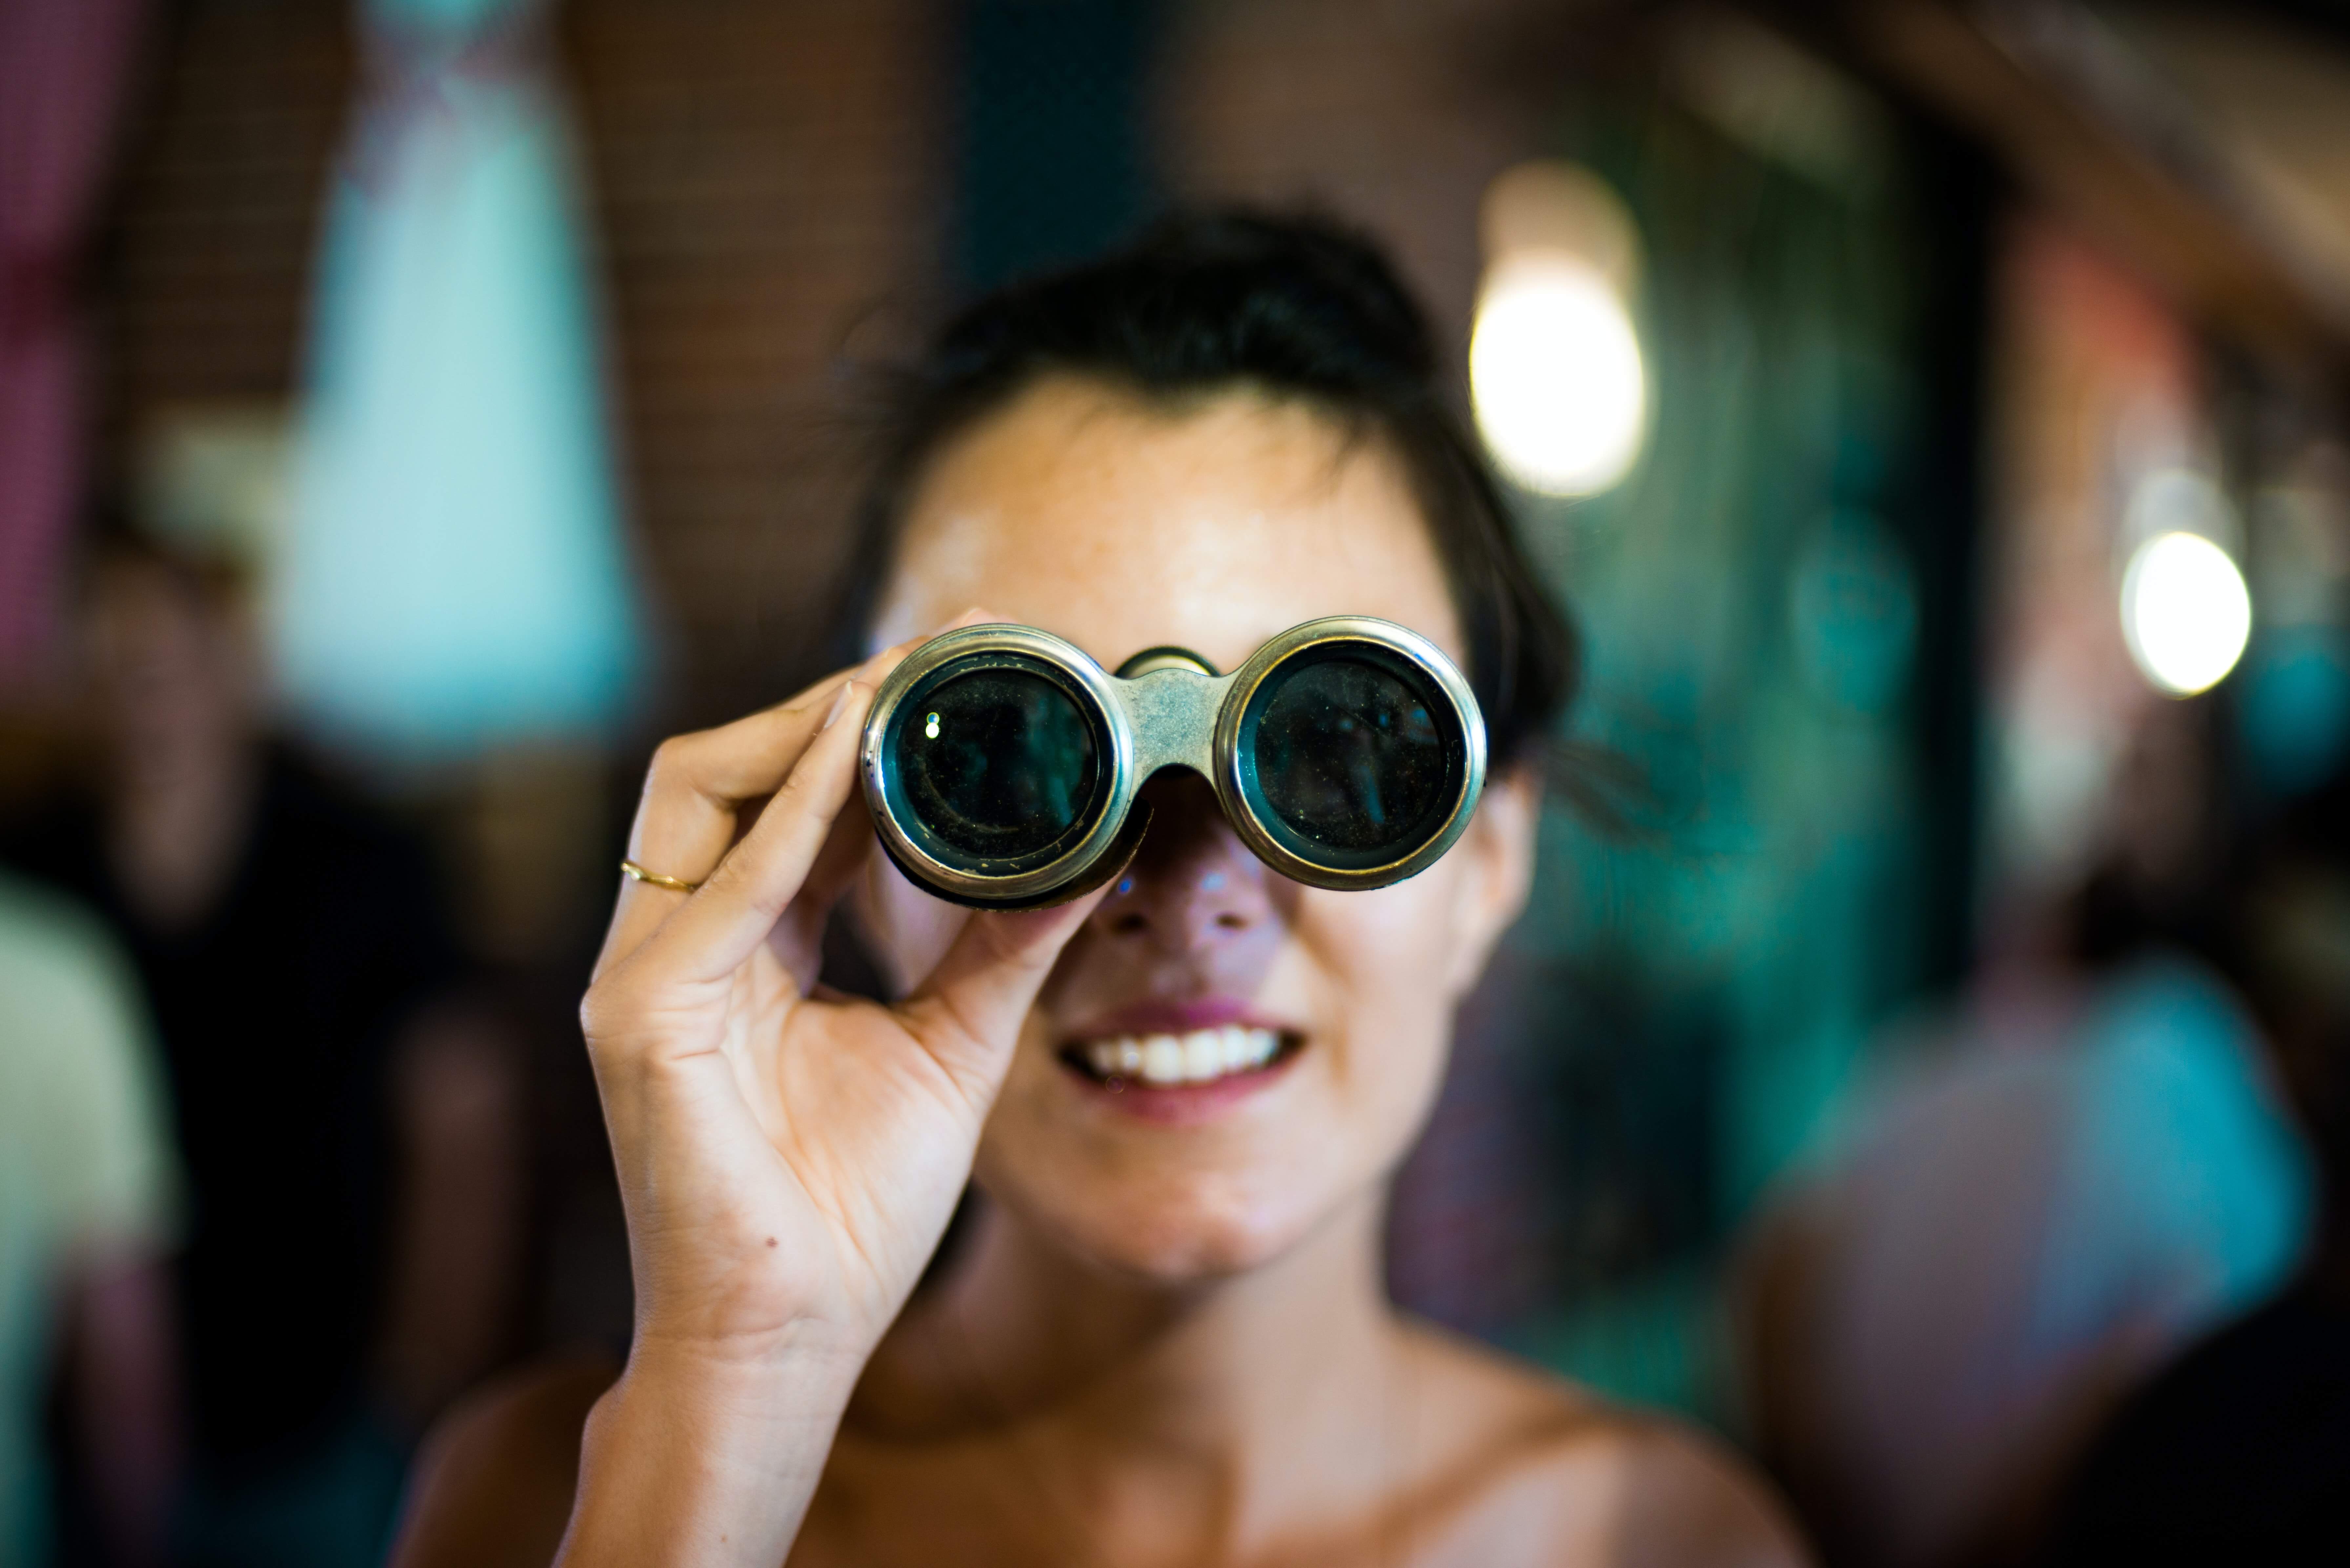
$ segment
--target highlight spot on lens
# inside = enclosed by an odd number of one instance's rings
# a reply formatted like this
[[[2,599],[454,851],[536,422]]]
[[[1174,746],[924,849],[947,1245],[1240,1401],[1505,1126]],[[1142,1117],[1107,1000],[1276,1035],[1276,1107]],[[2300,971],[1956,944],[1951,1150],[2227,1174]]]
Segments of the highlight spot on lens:
[[[929,691],[920,713],[920,741],[914,740],[911,712],[893,745],[892,791],[900,815],[923,829],[931,852],[971,862],[1004,862],[1047,850],[1090,819],[1101,790],[1101,761],[1091,725],[1071,695],[1047,675],[1020,667],[990,667],[949,676]]]

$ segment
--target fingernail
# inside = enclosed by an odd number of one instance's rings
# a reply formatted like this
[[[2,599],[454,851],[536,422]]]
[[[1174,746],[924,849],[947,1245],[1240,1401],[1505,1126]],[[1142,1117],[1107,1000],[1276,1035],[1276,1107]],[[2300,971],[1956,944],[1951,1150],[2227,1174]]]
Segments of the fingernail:
[[[837,693],[819,731],[830,729],[844,711],[851,691],[856,683],[852,680],[845,682]]]

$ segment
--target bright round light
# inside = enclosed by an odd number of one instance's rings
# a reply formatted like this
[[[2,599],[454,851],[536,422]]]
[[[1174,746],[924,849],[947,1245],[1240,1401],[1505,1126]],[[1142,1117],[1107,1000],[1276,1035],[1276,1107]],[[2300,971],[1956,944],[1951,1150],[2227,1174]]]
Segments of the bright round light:
[[[1513,478],[1529,488],[1555,494],[1586,494],[1604,489],[1621,478],[1638,454],[1646,420],[1646,380],[1638,339],[1623,304],[1597,271],[1563,259],[1519,262],[1496,269],[1481,301],[1470,350],[1471,386],[1479,427],[1495,457]]]
[[[2129,649],[2140,670],[2154,685],[2174,695],[2189,695],[2210,688],[2230,672],[2247,646],[2251,625],[2251,601],[2244,579],[2229,554],[2209,540],[2192,533],[2168,532],[2146,541],[2133,555],[2122,582],[2122,625]]]

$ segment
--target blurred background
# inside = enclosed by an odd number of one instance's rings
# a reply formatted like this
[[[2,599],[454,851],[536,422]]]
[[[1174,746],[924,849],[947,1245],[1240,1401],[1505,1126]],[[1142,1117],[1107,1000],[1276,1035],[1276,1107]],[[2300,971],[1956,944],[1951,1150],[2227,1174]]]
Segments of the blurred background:
[[[860,382],[962,294],[1096,249],[1178,201],[1306,203],[1381,236],[1431,306],[1540,563],[1589,638],[1533,907],[1465,1016],[1453,1075],[1392,1213],[1392,1288],[1407,1306],[1624,1397],[1673,1407],[1767,1463],[1835,1562],[2017,1562],[2095,1542],[2196,1429],[2269,1440],[2261,1345],[2334,1391],[2310,1452],[2350,1452],[2350,1334],[2327,1196],[2350,1090],[2350,885],[2336,812],[2350,721],[2350,15],[2321,0],[2196,5],[2027,0],[1709,4],[1440,0],[0,0],[0,1561],[374,1562],[413,1445],[437,1411],[504,1367],[626,1344],[626,1240],[574,1015],[650,745],[775,700],[812,678],[861,456]],[[2208,1351],[2251,1372],[2188,1387]]]

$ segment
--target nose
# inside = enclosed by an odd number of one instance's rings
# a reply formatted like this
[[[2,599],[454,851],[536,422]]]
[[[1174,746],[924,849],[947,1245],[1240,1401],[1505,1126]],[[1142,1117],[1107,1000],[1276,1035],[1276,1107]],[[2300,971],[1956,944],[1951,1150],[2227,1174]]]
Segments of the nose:
[[[1167,955],[1208,953],[1248,947],[1272,930],[1274,909],[1268,880],[1273,874],[1243,845],[1225,822],[1211,784],[1195,774],[1170,769],[1147,784],[1139,797],[1153,812],[1138,856],[1088,921],[1097,933],[1126,944],[1144,945]]]

